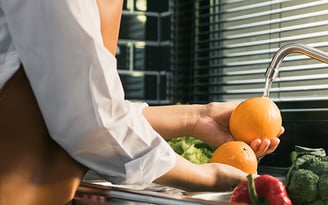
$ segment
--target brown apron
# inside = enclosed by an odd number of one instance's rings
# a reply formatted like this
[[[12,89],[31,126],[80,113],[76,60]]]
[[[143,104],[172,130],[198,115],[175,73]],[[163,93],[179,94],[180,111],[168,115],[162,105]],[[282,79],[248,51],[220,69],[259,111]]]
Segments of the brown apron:
[[[87,169],[75,161],[57,144],[51,139],[48,132],[31,88],[28,80],[22,67],[21,67],[0,91],[0,205],[60,205],[69,204],[73,197]]]

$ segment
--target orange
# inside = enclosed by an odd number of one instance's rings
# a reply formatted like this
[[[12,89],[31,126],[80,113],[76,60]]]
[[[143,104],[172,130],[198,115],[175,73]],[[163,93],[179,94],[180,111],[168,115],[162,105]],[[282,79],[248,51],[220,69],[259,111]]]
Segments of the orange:
[[[243,141],[249,144],[252,140],[257,138],[262,139],[271,139],[278,136],[281,130],[282,123],[282,119],[280,111],[276,104],[267,97],[253,97],[255,98],[250,98],[240,103],[232,113],[230,119],[229,125],[231,133],[236,140]]]
[[[257,173],[258,163],[257,158],[254,152],[250,146],[244,142],[240,141],[230,141],[223,144],[216,149],[213,153],[210,162],[213,163],[215,162],[229,165],[239,169],[245,172],[250,174]]]

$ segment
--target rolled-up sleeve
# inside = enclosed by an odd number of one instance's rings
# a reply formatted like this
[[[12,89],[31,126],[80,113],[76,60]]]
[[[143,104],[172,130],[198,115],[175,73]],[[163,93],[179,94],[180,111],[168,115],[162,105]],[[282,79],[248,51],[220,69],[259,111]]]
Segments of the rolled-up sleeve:
[[[116,58],[104,47],[101,35],[99,17],[96,1],[92,0],[58,0],[54,1],[34,0],[2,0],[2,4],[11,37],[22,62],[35,94],[50,134],[54,140],[58,143],[75,159],[86,166],[105,176],[113,183],[130,184],[141,184],[150,183],[173,167],[175,163],[175,153],[161,136],[156,132],[142,115],[141,110],[148,104],[131,102],[124,99],[124,93],[116,67]]]

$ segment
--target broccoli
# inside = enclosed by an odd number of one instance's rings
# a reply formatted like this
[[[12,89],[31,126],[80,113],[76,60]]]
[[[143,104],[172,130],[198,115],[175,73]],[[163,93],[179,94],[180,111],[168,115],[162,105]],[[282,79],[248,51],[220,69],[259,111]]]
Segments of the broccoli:
[[[286,182],[287,191],[294,205],[328,205],[328,157],[325,152],[323,148],[308,148],[296,146],[294,151],[291,154],[291,158],[292,164],[288,171],[286,178]]]
[[[324,200],[328,200],[328,174],[324,174],[320,176],[318,183],[318,192],[320,197]]]
[[[316,200],[318,191],[317,188],[317,184],[319,180],[319,176],[312,172],[313,171],[302,169],[298,169],[294,171],[292,176],[291,176],[289,184],[287,188],[288,193],[292,201],[296,203],[297,204],[304,204],[304,202],[312,202]]]
[[[328,173],[328,161],[325,161],[324,158],[320,157],[313,157],[304,163],[301,167],[305,169],[311,170],[312,171],[319,176],[323,174]]]

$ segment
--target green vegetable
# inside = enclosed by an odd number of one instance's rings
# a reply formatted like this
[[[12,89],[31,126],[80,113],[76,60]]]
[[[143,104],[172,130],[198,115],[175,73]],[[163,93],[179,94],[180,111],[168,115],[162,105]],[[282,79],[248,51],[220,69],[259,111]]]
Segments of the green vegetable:
[[[213,151],[214,153],[214,148],[213,148],[206,143],[196,138],[188,136],[185,136],[181,137],[175,138],[168,140],[169,145],[173,148],[174,151],[188,160],[194,163],[199,164],[207,163],[210,161]]]
[[[291,154],[291,158],[292,164],[287,174],[286,181],[286,185],[288,194],[292,201],[294,205],[328,205],[328,158],[323,148],[311,148],[296,146],[294,151]]]
[[[322,198],[320,199],[328,200],[328,174],[324,174],[320,176],[318,184],[318,190],[319,196]]]
[[[326,173],[328,173],[328,160],[324,159],[326,158],[319,157],[315,157],[317,158],[312,158],[305,162],[303,167],[305,168],[303,169],[307,169],[312,171],[316,174],[320,176]]]
[[[317,188],[317,184],[319,180],[319,176],[313,173],[312,171],[303,169],[298,169],[293,172],[293,174],[291,177],[290,182],[288,186],[288,193],[289,195],[292,199],[293,203],[297,204],[301,204],[305,202],[312,202],[316,200],[318,191]]]
[[[295,152],[300,156],[305,154],[307,155],[322,156],[322,157],[326,156],[326,153],[324,149],[322,148],[311,148],[299,146],[296,145],[295,148]]]

